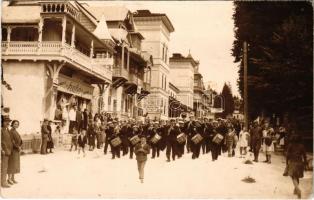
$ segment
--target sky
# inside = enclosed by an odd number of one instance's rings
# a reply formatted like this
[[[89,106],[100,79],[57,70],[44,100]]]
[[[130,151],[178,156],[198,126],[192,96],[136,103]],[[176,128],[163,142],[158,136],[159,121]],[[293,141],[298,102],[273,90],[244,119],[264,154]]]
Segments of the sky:
[[[190,51],[192,56],[196,59],[200,61],[200,71],[203,76],[205,86],[209,85],[214,89],[220,93],[225,82],[230,82],[233,94],[239,96],[237,84],[238,74],[238,63],[233,62],[234,59],[231,55],[232,44],[234,40],[233,21],[232,17],[233,11],[233,5],[232,1],[146,1],[109,1],[93,2],[89,1],[88,4],[93,5],[124,5],[132,11],[139,9],[148,9],[152,12],[161,13],[165,13],[171,21],[176,31],[171,33],[169,49],[170,53],[180,53],[186,57]]]

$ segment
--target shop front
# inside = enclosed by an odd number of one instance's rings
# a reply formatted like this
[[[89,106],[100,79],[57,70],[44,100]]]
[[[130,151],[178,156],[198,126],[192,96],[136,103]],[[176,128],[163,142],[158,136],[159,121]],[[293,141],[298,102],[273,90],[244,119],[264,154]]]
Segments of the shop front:
[[[75,106],[81,113],[85,110],[89,113],[91,113],[92,106],[93,92],[94,88],[93,86],[83,82],[81,79],[73,78],[60,74],[58,78],[59,83],[57,89],[56,107],[55,112],[54,120],[62,121],[63,126],[67,127],[63,130],[66,134],[68,132],[70,112]]]

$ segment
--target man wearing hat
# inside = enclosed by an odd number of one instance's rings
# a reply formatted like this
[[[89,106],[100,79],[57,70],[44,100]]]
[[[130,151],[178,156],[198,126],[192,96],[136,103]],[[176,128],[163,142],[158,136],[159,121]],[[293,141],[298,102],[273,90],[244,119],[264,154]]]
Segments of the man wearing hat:
[[[7,175],[8,165],[9,157],[11,154],[13,148],[13,144],[10,136],[9,127],[8,129],[11,120],[10,120],[9,116],[5,115],[4,117],[2,114],[2,121],[1,140],[1,187],[6,188],[10,187],[8,184],[6,179]]]

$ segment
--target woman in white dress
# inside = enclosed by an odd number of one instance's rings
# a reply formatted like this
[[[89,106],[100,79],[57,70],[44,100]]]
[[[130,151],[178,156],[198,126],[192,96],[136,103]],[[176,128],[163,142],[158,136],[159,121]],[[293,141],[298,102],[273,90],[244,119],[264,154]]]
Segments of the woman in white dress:
[[[263,149],[266,155],[266,160],[263,162],[267,162],[269,165],[271,162],[271,152],[275,151],[274,150],[274,146],[272,138],[273,138],[274,133],[274,129],[270,127],[268,122],[266,122],[264,126],[263,133],[263,137],[264,141],[263,145]]]
[[[244,127],[243,130],[240,131],[239,136],[240,153],[240,155],[241,159],[243,155],[243,158],[247,153],[247,148],[249,144],[249,139],[250,135],[248,131],[247,132],[247,128]]]

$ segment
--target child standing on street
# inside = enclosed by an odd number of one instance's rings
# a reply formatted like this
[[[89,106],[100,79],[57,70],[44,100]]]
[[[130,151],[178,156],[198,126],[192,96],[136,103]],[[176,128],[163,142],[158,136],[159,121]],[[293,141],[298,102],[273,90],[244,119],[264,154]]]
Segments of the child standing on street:
[[[150,146],[146,143],[146,139],[143,135],[141,138],[141,142],[136,145],[134,151],[136,155],[137,164],[138,166],[139,178],[142,184],[144,181],[144,167],[147,160],[147,154],[149,154],[150,150]]]
[[[79,148],[78,150],[78,154],[80,154],[80,150],[82,150],[84,158],[85,156],[85,146],[87,142],[86,130],[83,129],[79,135],[78,138],[78,144]]]
[[[77,149],[77,144],[78,136],[78,132],[76,128],[77,127],[73,127],[73,134],[72,132],[73,136],[72,134],[71,146],[70,151],[72,151],[72,147],[75,146],[75,152]]]
[[[244,127],[243,130],[240,131],[239,136],[240,153],[240,158],[245,157],[245,156],[247,153],[247,148],[249,145],[249,139],[250,135],[249,132],[248,132],[246,127]]]

